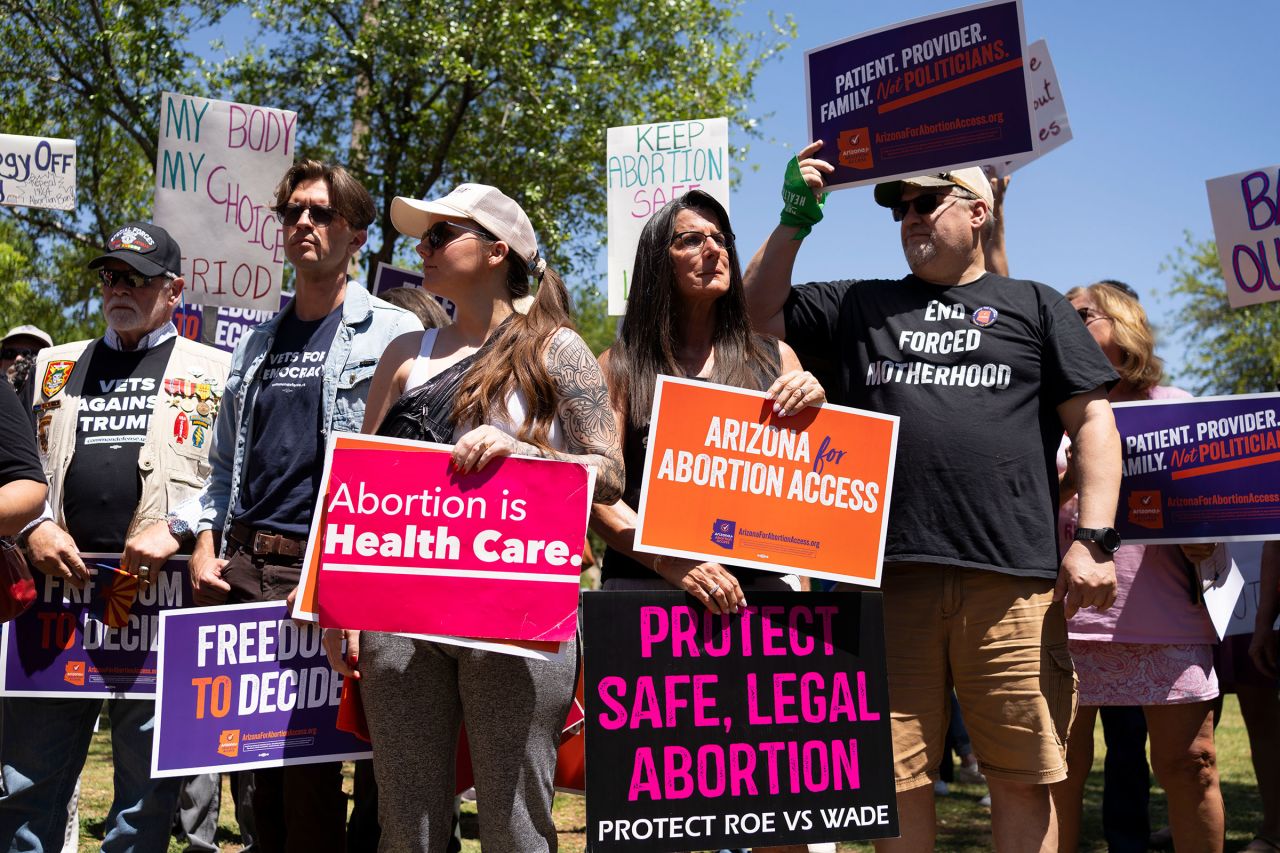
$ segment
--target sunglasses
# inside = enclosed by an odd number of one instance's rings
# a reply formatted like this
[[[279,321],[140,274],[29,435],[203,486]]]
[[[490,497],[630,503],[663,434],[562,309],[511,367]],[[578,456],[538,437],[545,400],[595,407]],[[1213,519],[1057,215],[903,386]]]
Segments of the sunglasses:
[[[1077,312],[1083,322],[1087,326],[1097,321],[1102,320],[1110,321],[1113,319],[1108,316],[1090,308],[1078,308]]]
[[[455,223],[440,221],[432,225],[423,235],[422,239],[432,251],[436,251],[467,233],[471,233],[489,242],[496,242],[496,238],[492,235],[485,231],[471,228]],[[450,234],[454,231],[461,232]]]
[[[160,278],[164,281],[169,281],[169,276],[144,276],[138,273],[121,271],[104,268],[101,268],[97,271],[101,287],[105,289],[112,289],[121,284],[131,290],[142,289],[150,289],[152,279]]]
[[[893,222],[900,222],[904,220],[910,210],[914,209],[919,216],[928,216],[933,213],[949,198],[961,198],[961,196],[945,193],[920,195],[909,201],[903,201],[891,207]]]
[[[326,227],[331,224],[334,218],[339,215],[335,209],[329,206],[321,205],[303,205],[295,203],[288,203],[274,211],[281,217],[282,222],[285,226],[292,227],[297,225],[304,211],[309,211],[311,223],[316,227]]]
[[[677,232],[672,239],[672,244],[685,251],[701,251],[707,239],[711,240],[719,250],[724,250],[733,244],[732,237],[719,232],[705,233],[693,231]]]
[[[7,360],[15,360],[21,357],[30,358],[36,356],[39,351],[38,349],[5,347],[0,350],[0,359]]]

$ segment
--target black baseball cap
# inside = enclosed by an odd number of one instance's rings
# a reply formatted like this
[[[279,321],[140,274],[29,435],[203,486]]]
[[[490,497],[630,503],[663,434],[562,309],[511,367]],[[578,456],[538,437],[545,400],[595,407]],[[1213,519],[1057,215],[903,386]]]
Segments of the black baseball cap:
[[[107,241],[107,252],[93,259],[88,265],[91,270],[100,267],[109,259],[117,259],[127,264],[138,272],[148,277],[169,274],[176,277],[181,275],[181,252],[179,246],[163,228],[148,222],[134,221],[126,224],[115,231]]]

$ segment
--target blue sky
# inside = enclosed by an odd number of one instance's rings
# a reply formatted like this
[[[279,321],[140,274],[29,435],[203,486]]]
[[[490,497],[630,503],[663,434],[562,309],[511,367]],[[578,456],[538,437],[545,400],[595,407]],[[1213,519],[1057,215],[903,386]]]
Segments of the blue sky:
[[[1280,116],[1274,84],[1275,38],[1280,31],[1280,3],[1275,0],[1071,0],[1024,0],[1027,39],[1047,39],[1070,117],[1073,140],[1016,173],[1005,210],[1011,274],[1042,281],[1061,290],[1105,278],[1125,280],[1137,290],[1160,331],[1159,348],[1176,380],[1184,349],[1172,319],[1171,276],[1159,268],[1189,232],[1198,240],[1213,237],[1204,180],[1280,162]],[[732,201],[731,216],[744,256],[752,253],[776,224],[782,172],[790,155],[806,143],[803,52],[848,36],[964,5],[943,0],[809,0],[792,4],[747,0],[737,26],[745,32],[766,29],[769,12],[794,15],[798,39],[759,74],[752,113],[759,117],[764,140],[730,139],[734,144],[751,143]],[[800,253],[795,281],[837,278],[899,277],[906,272],[895,223],[872,201],[870,187],[833,193],[823,220]],[[243,10],[236,10],[219,29],[233,50],[252,28]],[[606,270],[602,247],[599,271]]]
[[[1204,180],[1280,162],[1280,117],[1274,81],[1275,36],[1280,30],[1280,3],[1273,0],[1227,0],[1213,3],[1184,0],[1024,0],[1027,40],[1047,39],[1068,110],[1075,139],[1015,173],[1005,210],[1011,274],[1043,281],[1061,290],[1109,277],[1134,285],[1161,332],[1159,350],[1176,376],[1183,349],[1172,320],[1171,276],[1158,268],[1189,232],[1199,240],[1213,236]],[[852,35],[962,5],[933,0],[821,2],[745,4],[740,29],[763,30],[769,9],[792,12],[799,29],[797,41],[763,71],[755,88],[758,113],[773,113],[760,124],[767,142],[753,142],[730,211],[743,252],[749,256],[776,224],[782,172],[789,155],[808,141],[804,104],[803,51]],[[898,277],[906,272],[895,223],[872,201],[870,188],[856,188],[832,194],[824,218],[800,253],[795,281],[851,277]]]

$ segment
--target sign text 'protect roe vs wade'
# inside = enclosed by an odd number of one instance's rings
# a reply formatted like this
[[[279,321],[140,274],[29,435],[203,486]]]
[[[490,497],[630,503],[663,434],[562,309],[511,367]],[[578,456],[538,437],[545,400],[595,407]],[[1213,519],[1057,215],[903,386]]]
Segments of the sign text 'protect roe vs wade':
[[[607,243],[609,315],[624,314],[636,250],[642,230],[651,217],[664,206],[685,193],[695,189],[707,192],[729,211],[730,190],[729,181],[728,120],[724,117],[608,128],[607,136]]]
[[[283,229],[272,209],[274,189],[292,163],[296,149],[297,116],[294,112],[170,93],[163,94],[161,104],[154,220],[171,234],[183,250],[182,269],[190,302],[277,311],[283,273]]]

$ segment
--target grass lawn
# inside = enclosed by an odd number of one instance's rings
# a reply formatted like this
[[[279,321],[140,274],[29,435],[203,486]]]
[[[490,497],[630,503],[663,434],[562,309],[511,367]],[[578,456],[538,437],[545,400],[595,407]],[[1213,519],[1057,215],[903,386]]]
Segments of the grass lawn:
[[[1220,775],[1227,816],[1227,851],[1238,850],[1248,843],[1261,816],[1246,734],[1234,695],[1227,697],[1222,721],[1217,730]],[[986,789],[979,786],[955,784],[949,797],[938,798],[939,832],[937,849],[951,851],[983,851],[991,849],[989,810],[978,804]],[[94,737],[82,781],[80,808],[81,850],[96,849],[102,837],[103,821],[110,804],[112,778],[109,737],[104,730]],[[1085,821],[1083,850],[1098,853],[1107,849],[1101,835],[1100,814],[1103,750],[1100,725],[1096,732],[1095,764],[1086,789]],[[556,799],[555,816],[560,835],[560,849],[566,853],[584,851],[586,826],[584,800],[579,796],[561,795]],[[239,835],[230,806],[231,798],[224,781],[223,810],[218,839],[224,852],[239,850]],[[463,804],[464,853],[477,852],[475,803]],[[1152,791],[1151,826],[1160,827],[1166,823],[1166,810],[1162,792],[1158,788]],[[870,851],[871,844],[839,844],[840,851]],[[175,842],[171,842],[170,851],[183,849]],[[346,787],[350,793],[350,772]]]

